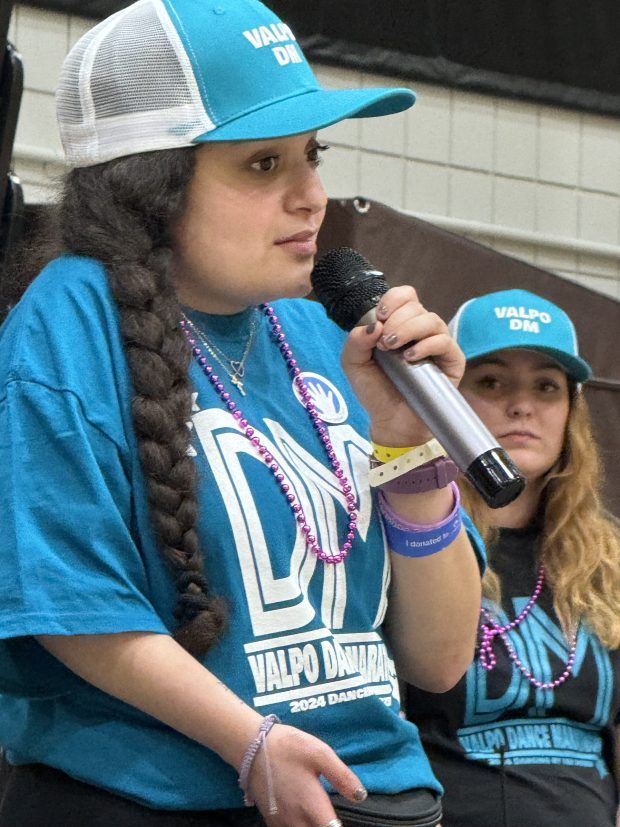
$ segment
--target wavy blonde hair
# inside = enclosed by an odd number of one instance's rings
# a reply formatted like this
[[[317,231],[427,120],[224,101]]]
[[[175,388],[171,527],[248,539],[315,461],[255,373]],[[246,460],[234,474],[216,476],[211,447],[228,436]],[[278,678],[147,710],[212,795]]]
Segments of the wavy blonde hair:
[[[546,579],[554,594],[554,607],[566,634],[582,618],[605,646],[611,650],[620,647],[620,523],[603,508],[600,492],[601,467],[598,450],[593,436],[589,411],[581,392],[572,395],[564,445],[558,465],[549,474],[542,494],[543,530],[539,559],[545,566]],[[483,580],[483,594],[497,602],[501,599],[500,582],[492,567],[493,549],[500,531],[493,525],[493,514],[470,484],[462,479],[459,483],[464,507],[469,513],[486,543],[489,554],[489,564]]]

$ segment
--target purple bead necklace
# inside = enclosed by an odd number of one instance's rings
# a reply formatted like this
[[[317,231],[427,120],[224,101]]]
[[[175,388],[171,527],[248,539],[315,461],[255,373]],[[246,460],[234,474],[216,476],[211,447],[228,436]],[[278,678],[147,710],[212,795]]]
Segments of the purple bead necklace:
[[[481,621],[480,626],[482,637],[480,645],[479,658],[482,668],[489,672],[493,670],[497,663],[497,659],[493,649],[494,638],[499,636],[503,641],[510,659],[529,682],[538,689],[555,689],[566,681],[572,672],[576,655],[577,637],[577,629],[571,636],[569,647],[569,655],[565,669],[559,677],[552,681],[544,682],[537,680],[519,658],[506,633],[522,623],[530,613],[542,590],[544,582],[544,567],[541,563],[534,591],[524,608],[514,620],[502,626],[496,624],[487,608],[481,608],[481,617],[485,618],[486,622]]]
[[[267,318],[271,328],[270,333],[282,356],[299,392],[303,404],[323,445],[329,461],[347,502],[348,522],[345,541],[337,554],[328,554],[318,545],[316,535],[307,521],[301,506],[272,455],[261,442],[255,431],[236,404],[205,356],[188,323],[182,317],[180,324],[192,351],[192,355],[242,432],[266,463],[281,491],[285,496],[305,538],[307,547],[319,560],[329,564],[343,563],[351,548],[357,526],[358,515],[355,496],[334,450],[326,428],[316,410],[310,393],[305,384],[298,366],[273,308],[261,303],[260,308]]]

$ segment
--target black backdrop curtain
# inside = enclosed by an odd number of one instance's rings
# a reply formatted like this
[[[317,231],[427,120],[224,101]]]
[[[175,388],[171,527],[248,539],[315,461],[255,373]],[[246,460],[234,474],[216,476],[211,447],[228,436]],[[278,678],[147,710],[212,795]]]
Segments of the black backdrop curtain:
[[[580,0],[440,0],[376,2],[372,0],[320,0],[310,5],[303,0],[272,0],[271,7],[291,22],[310,59],[411,79],[427,81],[620,116],[620,4],[615,0],[593,0],[587,4]]]
[[[400,77],[409,82],[424,81],[620,116],[620,2],[613,0],[404,0],[267,0],[267,4],[295,31],[310,59]],[[100,18],[130,4],[121,0],[25,0],[28,5]]]

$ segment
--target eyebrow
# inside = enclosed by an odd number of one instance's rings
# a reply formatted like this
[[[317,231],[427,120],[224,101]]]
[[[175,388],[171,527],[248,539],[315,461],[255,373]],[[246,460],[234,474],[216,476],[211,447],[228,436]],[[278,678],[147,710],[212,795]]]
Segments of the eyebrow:
[[[511,368],[508,362],[498,357],[489,356],[491,357],[484,356],[476,359],[472,359],[467,365],[468,368],[477,368],[485,365],[492,366],[497,366],[507,368]],[[549,360],[541,363],[533,368],[535,370],[556,370],[564,373],[563,367],[553,360]]]
[[[290,136],[284,136],[284,138],[263,139],[249,142],[261,144],[252,154],[249,160],[259,160],[266,153],[272,153],[275,155],[280,155],[280,148],[278,142],[285,139]],[[306,151],[313,148],[324,145],[318,139],[318,135],[309,138],[304,147]],[[237,143],[241,146],[245,142],[241,141]]]

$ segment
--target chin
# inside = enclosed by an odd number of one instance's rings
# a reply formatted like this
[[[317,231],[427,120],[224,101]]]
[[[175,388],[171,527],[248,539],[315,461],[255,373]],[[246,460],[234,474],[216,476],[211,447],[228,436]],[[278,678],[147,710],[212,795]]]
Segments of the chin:
[[[299,281],[295,286],[291,286],[291,291],[286,295],[291,298],[302,298],[307,296],[312,292],[312,287],[309,279],[305,279]]]
[[[266,298],[260,299],[260,302],[269,303],[277,301],[281,299],[295,299],[307,297],[311,292],[311,287],[308,283],[296,286],[292,286],[288,289],[283,288]]]

